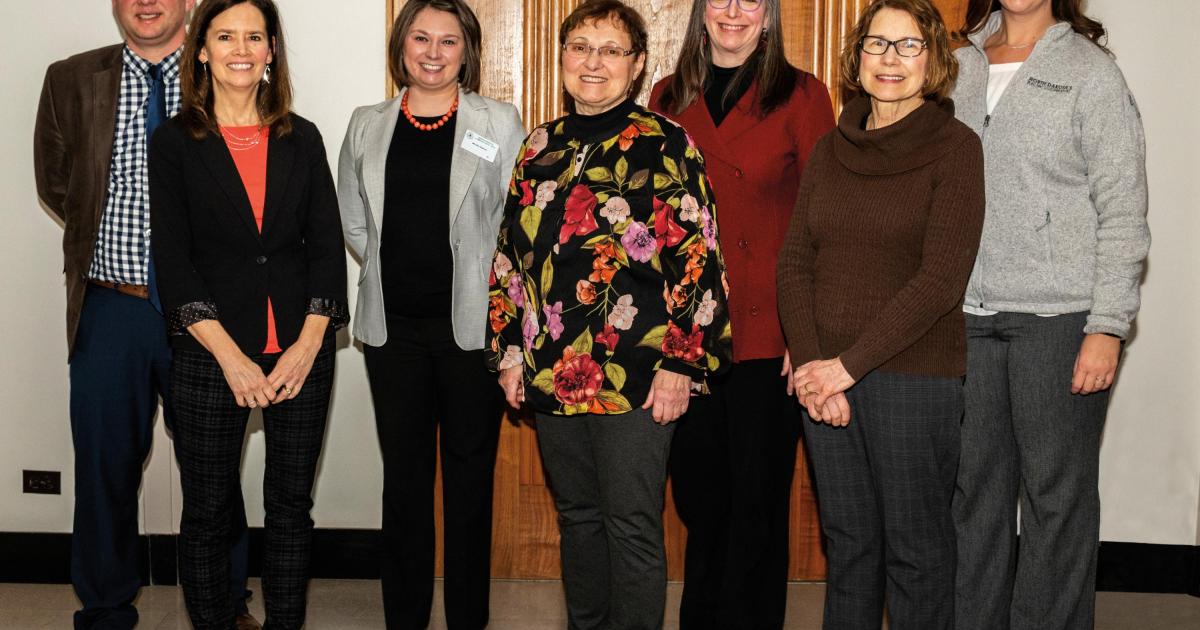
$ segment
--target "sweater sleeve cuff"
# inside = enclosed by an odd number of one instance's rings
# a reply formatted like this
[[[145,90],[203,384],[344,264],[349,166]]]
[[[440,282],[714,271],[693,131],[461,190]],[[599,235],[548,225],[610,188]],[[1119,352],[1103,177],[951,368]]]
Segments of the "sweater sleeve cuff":
[[[660,369],[684,375],[689,377],[694,381],[703,381],[706,375],[706,371],[673,358],[665,358],[661,360]]]
[[[311,298],[305,313],[316,315],[329,317],[330,321],[329,325],[331,330],[336,330],[346,326],[349,321],[348,305],[345,301],[327,298]]]
[[[869,365],[868,361],[851,348],[838,357],[841,361],[844,368],[851,377],[857,383],[876,366]]]
[[[212,302],[191,302],[171,310],[167,313],[168,335],[173,336],[189,335],[188,327],[201,321],[208,320],[219,320],[216,304]]]
[[[1129,326],[1125,326],[1115,325],[1110,322],[1095,322],[1089,321],[1085,326],[1083,330],[1085,334],[1104,334],[1116,337],[1125,340],[1129,331]]]

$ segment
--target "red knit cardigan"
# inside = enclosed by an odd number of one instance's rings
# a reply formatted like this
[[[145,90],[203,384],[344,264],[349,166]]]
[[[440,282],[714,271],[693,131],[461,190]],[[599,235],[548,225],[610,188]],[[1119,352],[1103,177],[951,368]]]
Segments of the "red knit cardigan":
[[[716,203],[721,240],[730,282],[729,303],[735,361],[781,357],[787,349],[777,311],[775,273],[777,256],[786,235],[795,203],[801,174],[816,141],[835,126],[828,88],[811,74],[796,69],[796,88],[785,105],[761,119],[753,112],[758,86],[754,83],[720,125],[715,128],[702,95],[678,115],[663,111],[659,99],[670,77],[663,79],[653,89],[649,107],[682,124],[703,152]]]

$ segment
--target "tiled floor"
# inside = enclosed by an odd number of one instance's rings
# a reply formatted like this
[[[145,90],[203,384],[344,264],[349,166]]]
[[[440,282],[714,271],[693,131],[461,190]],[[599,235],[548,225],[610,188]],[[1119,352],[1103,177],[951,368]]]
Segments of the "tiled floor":
[[[1119,593],[1100,593],[1097,602],[1097,630],[1200,630],[1200,599],[1183,595],[1162,595]],[[369,581],[316,580],[311,585],[307,627],[311,630],[339,630],[380,629],[384,627],[378,582]],[[492,588],[492,610],[490,630],[562,630],[566,626],[561,584],[557,582],[494,581]],[[0,630],[62,629],[71,627],[71,616],[77,602],[69,586],[0,584]],[[141,615],[140,629],[189,629],[179,589],[172,587],[150,587],[143,590],[137,604]],[[787,630],[814,630],[819,628],[824,585],[817,583],[790,585]],[[665,630],[676,630],[680,585],[674,583],[669,587]],[[445,630],[439,582],[431,630]],[[252,611],[263,620],[261,600],[251,602]],[[258,590],[258,580],[252,580],[251,589]]]

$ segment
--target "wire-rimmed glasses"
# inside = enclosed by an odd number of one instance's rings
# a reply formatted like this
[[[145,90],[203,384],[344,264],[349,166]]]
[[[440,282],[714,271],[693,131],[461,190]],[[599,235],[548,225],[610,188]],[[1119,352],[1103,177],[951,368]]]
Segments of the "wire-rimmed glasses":
[[[628,50],[617,46],[606,45],[608,46],[595,47],[583,42],[568,42],[562,46],[562,50],[565,55],[578,59],[585,59],[589,57],[593,51],[597,53],[601,60],[610,61],[614,61],[634,54],[639,51],[631,49]]]

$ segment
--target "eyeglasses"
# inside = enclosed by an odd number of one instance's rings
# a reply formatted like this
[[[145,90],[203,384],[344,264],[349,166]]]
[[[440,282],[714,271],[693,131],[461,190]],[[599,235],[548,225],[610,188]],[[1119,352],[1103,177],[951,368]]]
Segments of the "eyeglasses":
[[[926,48],[926,41],[915,38],[906,38],[894,41],[875,36],[867,36],[860,39],[859,47],[865,53],[878,56],[886,53],[889,47],[893,47],[899,56],[910,58],[920,56]]]
[[[742,10],[748,12],[753,12],[757,10],[765,4],[765,0],[736,0],[737,5]],[[708,0],[709,6],[715,9],[727,9],[735,0]]]
[[[594,47],[584,43],[578,42],[570,42],[562,45],[562,50],[567,56],[578,59],[585,59],[589,57],[593,51],[597,53],[602,60],[613,61],[638,53],[636,49],[627,50],[623,48],[615,46],[608,46]]]

